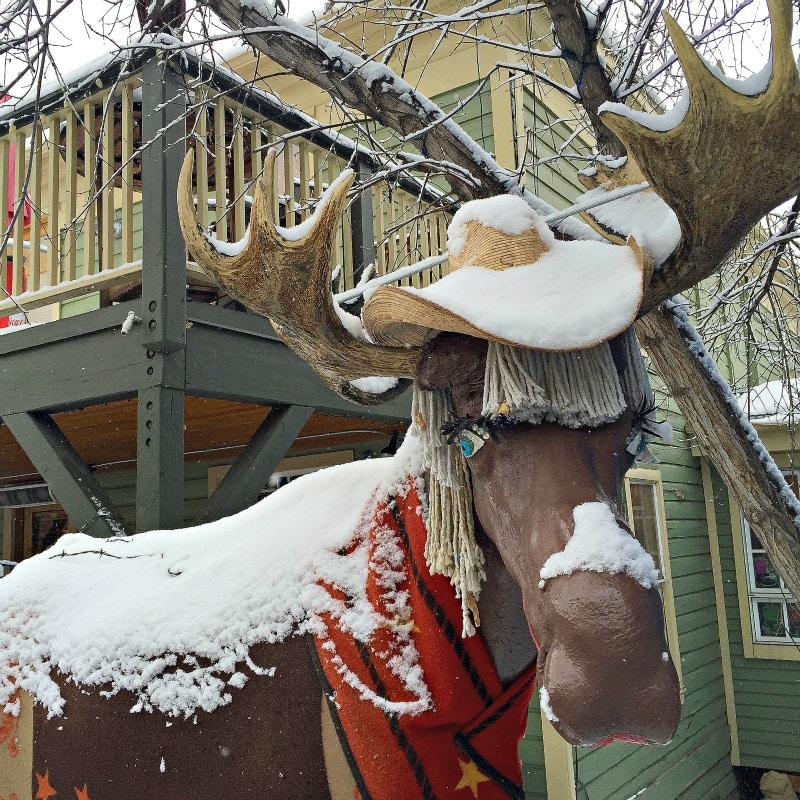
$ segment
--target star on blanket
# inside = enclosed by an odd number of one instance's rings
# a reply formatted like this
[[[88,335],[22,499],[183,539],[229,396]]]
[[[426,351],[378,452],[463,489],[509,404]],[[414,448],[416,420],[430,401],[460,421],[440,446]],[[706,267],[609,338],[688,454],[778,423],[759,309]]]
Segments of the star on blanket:
[[[88,788],[85,782],[83,788],[79,790],[77,787],[73,787],[78,800],[91,800],[88,793]]]
[[[47,800],[57,794],[56,790],[54,790],[49,781],[49,768],[42,777],[38,772],[35,775],[38,785],[35,800]]]
[[[457,791],[464,789],[469,788],[474,798],[478,798],[478,788],[481,783],[491,780],[482,773],[473,761],[462,762],[459,758],[459,765],[462,773],[461,778],[455,789]]]

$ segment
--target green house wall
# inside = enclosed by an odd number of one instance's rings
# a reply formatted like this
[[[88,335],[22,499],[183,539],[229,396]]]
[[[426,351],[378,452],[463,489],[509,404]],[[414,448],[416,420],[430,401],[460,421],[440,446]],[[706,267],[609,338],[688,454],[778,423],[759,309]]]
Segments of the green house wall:
[[[523,92],[524,111],[523,115],[525,130],[538,134],[527,144],[533,151],[533,166],[529,166],[525,175],[525,187],[559,210],[574,203],[576,198],[585,190],[577,178],[578,170],[586,166],[585,162],[572,160],[560,152],[563,148],[566,153],[590,153],[590,148],[579,138],[571,138],[573,131],[568,122],[560,119],[534,92],[526,87]],[[569,146],[564,146],[569,140]]]
[[[597,749],[576,748],[574,752],[577,800],[696,800],[726,800],[735,794],[735,782],[730,759],[731,746],[726,710],[712,571],[700,463],[692,455],[682,418],[671,412],[669,419],[675,429],[674,444],[651,447],[661,462],[658,468],[662,476],[681,665],[685,694],[680,725],[675,739],[667,746],[638,746],[620,743]]]
[[[741,765],[788,772],[800,773],[800,661],[744,657],[743,628],[739,605],[737,580],[734,557],[733,538],[739,532],[732,530],[728,492],[719,475],[712,469],[714,500],[720,551],[733,683],[733,687]]]

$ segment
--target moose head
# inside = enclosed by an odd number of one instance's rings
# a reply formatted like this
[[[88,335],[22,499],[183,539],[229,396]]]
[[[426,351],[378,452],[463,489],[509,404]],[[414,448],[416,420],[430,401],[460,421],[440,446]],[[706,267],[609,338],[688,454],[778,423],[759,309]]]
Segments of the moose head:
[[[500,197],[467,203],[450,225],[450,275],[428,289],[413,293],[385,286],[367,300],[362,317],[372,344],[346,337],[333,309],[327,272],[338,215],[353,177],[345,176],[327,192],[304,239],[285,239],[272,220],[270,192],[275,155],[270,153],[254,204],[248,241],[239,256],[225,256],[197,229],[190,192],[191,154],[184,165],[180,205],[185,235],[193,256],[236,297],[270,317],[280,335],[345,397],[361,397],[348,377],[387,374],[415,379],[414,427],[424,444],[429,510],[426,558],[432,572],[448,575],[463,606],[464,635],[472,634],[480,617],[495,620],[493,592],[481,593],[485,556],[474,535],[477,528],[517,585],[522,612],[514,617],[516,626],[527,625],[538,652],[537,664],[546,711],[565,738],[574,743],[595,744],[611,741],[667,742],[676,731],[680,707],[677,676],[668,655],[654,564],[615,513],[621,479],[653,429],[652,395],[632,328],[649,272],[639,247],[603,243],[559,242],[522,198]],[[531,647],[513,655],[498,647],[494,660],[511,663],[509,678],[531,659]],[[325,351],[326,367],[319,366],[319,349]],[[564,303],[565,284],[574,303]]]

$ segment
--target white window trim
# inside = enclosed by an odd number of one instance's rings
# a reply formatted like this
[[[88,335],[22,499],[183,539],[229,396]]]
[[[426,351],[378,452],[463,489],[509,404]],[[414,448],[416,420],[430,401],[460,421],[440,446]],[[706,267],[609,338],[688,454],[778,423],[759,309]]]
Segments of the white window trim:
[[[685,697],[685,687],[682,671],[677,620],[675,611],[674,592],[672,579],[667,528],[667,518],[665,510],[662,475],[658,469],[635,468],[628,471],[625,476],[625,498],[626,510],[629,520],[633,520],[633,513],[630,483],[641,483],[653,486],[655,493],[659,551],[661,562],[661,572],[660,585],[668,648],[679,678],[681,704]]]

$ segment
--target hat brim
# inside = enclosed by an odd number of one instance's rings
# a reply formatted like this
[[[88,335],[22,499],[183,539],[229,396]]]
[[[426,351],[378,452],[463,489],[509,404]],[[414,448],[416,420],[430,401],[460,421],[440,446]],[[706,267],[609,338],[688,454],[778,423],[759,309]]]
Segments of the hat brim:
[[[362,315],[366,330],[376,343],[394,346],[419,346],[438,332],[449,331],[512,345],[551,351],[568,351],[589,348],[616,336],[632,324],[640,308],[647,272],[641,251],[632,239],[628,247],[596,242],[560,242],[535,263],[501,271],[466,265],[425,288],[385,286],[377,289],[365,304]]]

